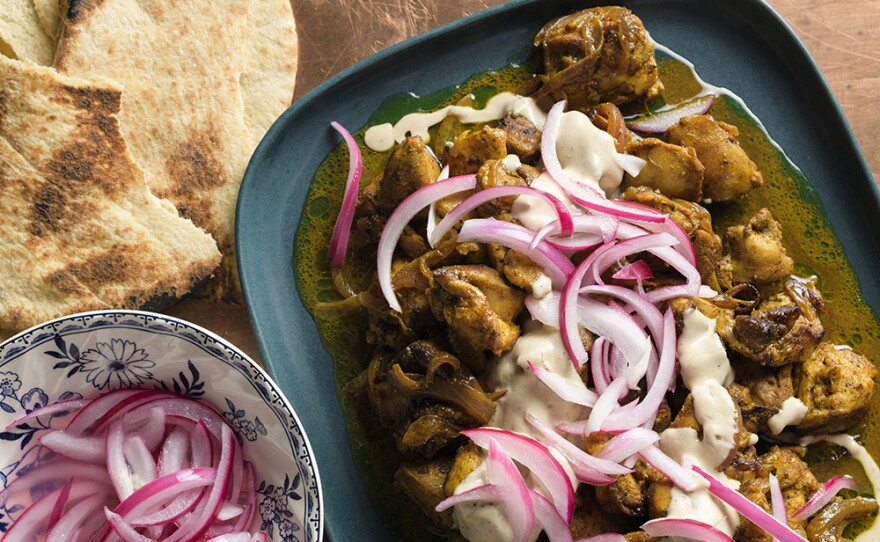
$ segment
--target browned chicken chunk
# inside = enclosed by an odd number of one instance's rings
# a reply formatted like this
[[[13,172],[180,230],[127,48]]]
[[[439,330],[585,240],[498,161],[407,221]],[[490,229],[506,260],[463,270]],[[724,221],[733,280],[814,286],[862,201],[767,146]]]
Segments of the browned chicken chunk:
[[[419,463],[404,463],[399,467],[394,476],[395,487],[410,497],[437,528],[445,530],[451,529],[453,525],[452,509],[442,512],[438,512],[434,509],[446,496],[443,490],[443,485],[452,463],[447,459],[438,459],[427,462]]]
[[[815,315],[815,311],[824,305],[816,290],[817,306],[812,308],[812,313],[804,313],[801,307],[787,292],[783,291],[759,303],[751,313],[732,316],[732,312],[726,312],[716,322],[717,331],[732,349],[761,364],[774,367],[805,361],[819,344],[824,335],[824,328],[821,322]]]
[[[758,168],[736,141],[738,130],[733,126],[715,121],[712,117],[705,115],[697,115],[683,118],[678,124],[668,129],[664,136],[667,142],[684,147],[693,147],[699,160],[705,168],[702,189],[703,197],[714,202],[734,200],[755,188],[763,186],[763,178]]]
[[[526,181],[515,172],[509,171],[505,165],[503,160],[497,159],[486,161],[477,173],[477,182],[479,190],[500,186],[527,186]],[[480,215],[486,217],[494,217],[509,211],[517,196],[508,196],[510,197],[497,198],[482,205],[477,210]]]
[[[793,271],[793,261],[787,254],[782,242],[782,230],[780,225],[773,217],[769,210],[761,209],[745,225],[728,228],[724,234],[724,244],[726,252],[720,263],[718,278],[721,286],[727,289],[734,285],[745,283],[760,285],[776,282],[787,278]]]
[[[713,232],[710,213],[697,203],[680,199],[672,199],[648,187],[635,186],[626,189],[623,195],[623,199],[645,205],[669,214],[672,219],[681,226],[690,237],[694,247],[697,263],[697,267],[703,280],[708,282],[709,278],[714,276],[719,262],[722,256],[722,245],[720,237]]]
[[[511,349],[519,336],[519,327],[512,322],[523,308],[524,294],[506,283],[497,271],[484,265],[460,265],[439,268],[432,273],[435,286],[428,291],[429,301],[436,317],[448,324],[450,341],[455,349],[465,355],[489,351],[496,355]]]
[[[538,128],[527,119],[519,115],[507,115],[499,122],[497,127],[506,133],[506,144],[508,153],[517,155],[524,162],[531,162],[540,150],[541,132]]]
[[[393,210],[408,196],[419,188],[435,182],[440,172],[440,167],[437,161],[425,145],[423,140],[416,135],[405,139],[393,150],[386,164],[385,171],[376,190],[376,198],[375,202],[380,209]]]
[[[539,95],[551,95],[558,99],[567,99],[569,108],[585,111],[601,102],[610,102],[619,105],[638,99],[650,99],[657,96],[662,89],[654,56],[654,47],[645,30],[641,20],[628,9],[621,7],[600,7],[585,10],[554,20],[544,26],[535,38],[534,44],[539,50],[544,63],[545,79]]]
[[[771,511],[769,491],[769,475],[774,474],[778,480],[783,494],[788,515],[794,514],[819,487],[820,485],[803,459],[806,449],[799,447],[781,448],[774,446],[770,451],[758,458],[759,465],[752,476],[741,484],[739,491],[748,498],[769,512]],[[735,540],[743,542],[772,542],[773,538],[763,530],[748,520],[742,520],[735,534]],[[803,535],[805,526],[803,522],[790,522],[789,526]]]
[[[794,378],[797,396],[809,409],[804,419],[797,427],[798,431],[815,434],[839,432],[845,430],[867,414],[874,389],[874,380],[877,375],[877,369],[871,361],[846,347],[839,347],[829,343],[822,343],[802,365],[796,366]]]
[[[621,187],[625,189],[632,186],[646,186],[657,190],[667,197],[697,202],[702,199],[702,192],[704,168],[699,160],[693,147],[683,147],[666,143],[654,137],[631,142],[626,149],[628,153],[643,159],[647,162],[637,177],[625,174]]]
[[[504,158],[507,154],[507,133],[501,129],[484,126],[481,130],[467,133],[457,138],[452,146],[446,153],[451,176],[470,174],[475,174],[486,161]]]

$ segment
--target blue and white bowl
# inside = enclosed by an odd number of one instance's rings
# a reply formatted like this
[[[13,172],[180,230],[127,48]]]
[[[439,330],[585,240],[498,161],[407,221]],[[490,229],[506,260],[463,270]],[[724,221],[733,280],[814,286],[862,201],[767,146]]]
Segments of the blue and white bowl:
[[[223,415],[240,437],[245,455],[255,466],[260,517],[254,520],[278,542],[320,542],[323,529],[323,508],[319,477],[313,451],[297,417],[286,398],[265,371],[239,349],[218,336],[183,320],[141,311],[97,311],[60,318],[32,328],[0,344],[0,489],[52,454],[38,444],[42,432],[67,424],[61,416],[41,419],[28,430],[3,431],[9,423],[38,408],[60,400],[96,397],[121,388],[164,389],[207,403]],[[0,503],[0,535],[21,512]]]

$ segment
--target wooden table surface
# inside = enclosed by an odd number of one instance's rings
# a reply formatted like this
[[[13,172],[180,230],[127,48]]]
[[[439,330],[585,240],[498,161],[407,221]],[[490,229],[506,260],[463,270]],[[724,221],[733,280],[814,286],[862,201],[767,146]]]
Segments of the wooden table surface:
[[[844,110],[876,180],[880,178],[880,0],[768,0],[795,30],[814,57]],[[399,41],[503,2],[499,0],[292,0],[299,34],[300,52],[296,98],[300,97],[329,77],[359,60]],[[172,314],[196,322],[227,338],[259,360],[259,355],[244,307],[213,306],[203,302],[187,301],[171,310]]]

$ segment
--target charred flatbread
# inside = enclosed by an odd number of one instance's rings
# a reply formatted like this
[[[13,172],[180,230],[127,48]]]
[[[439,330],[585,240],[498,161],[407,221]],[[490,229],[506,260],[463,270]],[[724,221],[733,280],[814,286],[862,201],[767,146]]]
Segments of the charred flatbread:
[[[32,0],[1,0],[0,5],[0,54],[9,58],[27,60],[43,65],[52,65],[55,49],[55,42],[44,30],[40,23]]]
[[[110,308],[140,308],[165,299],[181,297],[208,277],[221,260],[212,237],[178,215],[171,203],[155,197],[148,190],[143,171],[132,162],[117,120],[121,99],[121,88],[109,81],[96,82],[59,75],[55,70],[0,57],[0,229],[4,234],[0,239],[0,330],[16,331],[64,314],[84,310]]]
[[[242,1],[236,0],[71,0],[62,10],[62,24],[54,67],[64,73],[86,77],[101,76],[120,82],[126,92],[119,120],[135,161],[145,169],[151,190],[158,196],[171,200],[182,215],[208,231],[217,241],[224,258],[208,293],[211,298],[239,303],[242,299],[237,279],[233,234],[235,206],[240,183],[253,148],[269,124],[291,102],[297,40],[287,0]],[[263,41],[281,35],[278,44],[266,45]],[[274,56],[287,48],[285,60]]]

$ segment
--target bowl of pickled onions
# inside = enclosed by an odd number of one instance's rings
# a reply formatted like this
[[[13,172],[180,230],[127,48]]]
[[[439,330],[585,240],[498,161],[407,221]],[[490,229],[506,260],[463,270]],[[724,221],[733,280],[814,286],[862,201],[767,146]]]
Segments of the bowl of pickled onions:
[[[175,318],[139,311],[99,311],[64,317],[27,330],[0,345],[0,542],[24,541],[55,542],[121,541],[128,542],[304,542],[321,540],[323,512],[319,477],[312,449],[289,402],[263,369],[232,344],[197,326]]]

